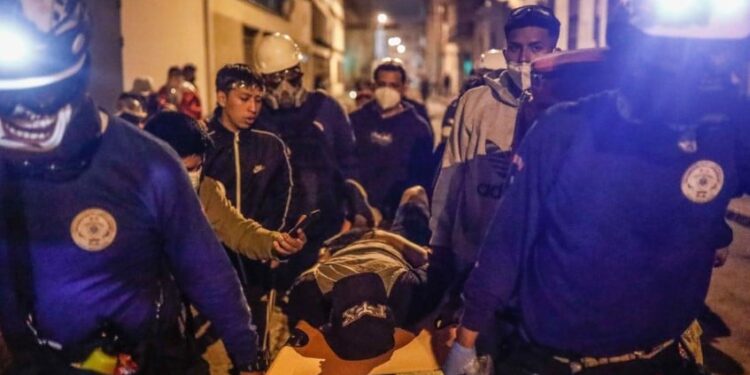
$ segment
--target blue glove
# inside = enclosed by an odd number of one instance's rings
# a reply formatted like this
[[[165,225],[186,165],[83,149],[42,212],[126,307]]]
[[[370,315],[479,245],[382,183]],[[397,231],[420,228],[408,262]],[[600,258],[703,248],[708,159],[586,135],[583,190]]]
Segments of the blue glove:
[[[476,348],[466,348],[462,346],[457,342],[454,342],[449,353],[447,358],[442,367],[442,370],[445,375],[463,375],[467,373],[471,364],[477,360]]]

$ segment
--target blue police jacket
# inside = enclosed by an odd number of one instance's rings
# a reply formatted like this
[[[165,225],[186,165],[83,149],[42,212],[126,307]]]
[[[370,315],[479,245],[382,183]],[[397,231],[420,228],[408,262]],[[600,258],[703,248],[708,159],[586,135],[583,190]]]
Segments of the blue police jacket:
[[[463,323],[468,329],[479,330],[496,308],[519,308],[522,330],[532,342],[565,353],[588,356],[612,356],[647,348],[678,337],[701,312],[709,285],[715,251],[729,245],[733,234],[724,219],[729,200],[750,190],[750,128],[724,123],[707,124],[696,129],[694,142],[686,141],[680,132],[663,125],[630,121],[616,107],[618,93],[604,93],[579,102],[554,108],[533,127],[514,161],[515,173],[489,229],[476,266],[465,286],[466,310]]]
[[[135,343],[149,337],[154,326],[158,302],[162,301],[160,314],[164,324],[174,324],[181,305],[177,289],[184,293],[200,312],[211,320],[214,328],[223,340],[235,365],[247,365],[255,360],[257,338],[251,323],[251,317],[236,275],[222,247],[208,224],[182,165],[175,152],[162,142],[119,119],[110,117],[90,166],[77,177],[65,182],[26,178],[20,182],[27,232],[34,291],[33,314],[40,337],[62,344],[63,348],[74,348],[94,338],[103,324],[108,321]],[[0,291],[4,300],[0,305],[0,325],[7,338],[26,328],[6,293],[12,293],[11,279],[4,274],[0,279]],[[93,103],[87,103],[73,119],[68,132],[92,125],[99,126],[99,117]],[[0,241],[0,258],[8,260],[8,241]]]

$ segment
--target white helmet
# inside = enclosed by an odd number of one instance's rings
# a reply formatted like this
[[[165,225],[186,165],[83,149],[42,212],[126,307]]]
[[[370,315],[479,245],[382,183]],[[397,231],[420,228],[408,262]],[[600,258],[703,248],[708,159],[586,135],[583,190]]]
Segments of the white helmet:
[[[715,40],[740,40],[750,37],[750,0],[620,0],[622,4],[630,15],[629,23],[647,35],[658,37]]]
[[[496,70],[506,68],[507,64],[502,50],[495,49],[491,49],[481,54],[480,58],[480,62],[477,67],[481,69]]]
[[[255,55],[257,68],[261,74],[270,74],[292,68],[300,64],[303,58],[298,46],[290,36],[282,33],[274,33],[263,38],[257,46]]]

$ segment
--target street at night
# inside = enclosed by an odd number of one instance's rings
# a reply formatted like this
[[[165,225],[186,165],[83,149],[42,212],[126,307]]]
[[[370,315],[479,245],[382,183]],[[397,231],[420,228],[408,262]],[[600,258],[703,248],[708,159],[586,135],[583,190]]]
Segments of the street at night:
[[[708,315],[706,331],[706,343],[711,345],[704,348],[713,372],[719,374],[744,374],[750,366],[750,327],[746,318],[750,312],[750,293],[745,285],[746,276],[750,270],[750,229],[745,221],[745,225],[731,224],[736,238],[729,249],[729,257],[725,265],[714,272],[711,288],[707,300],[707,304],[716,315]],[[746,199],[736,202],[733,208],[735,212],[746,215],[750,212],[750,202]]]
[[[750,375],[750,0],[0,0],[0,375]]]

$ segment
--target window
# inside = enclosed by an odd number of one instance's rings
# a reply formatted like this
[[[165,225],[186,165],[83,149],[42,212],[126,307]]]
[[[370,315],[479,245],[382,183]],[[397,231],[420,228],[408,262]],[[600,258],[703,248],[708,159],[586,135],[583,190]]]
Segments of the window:
[[[252,28],[248,27],[244,27],[243,32],[243,42],[245,59],[245,63],[254,68],[255,68],[255,50],[254,50],[259,32],[257,29]]]
[[[578,48],[578,36],[580,0],[571,0],[569,4],[569,24],[568,47],[569,50],[573,50]]]
[[[264,7],[275,13],[280,14],[278,15],[283,15],[285,10],[286,4],[288,0],[246,0],[252,3],[255,3]]]

